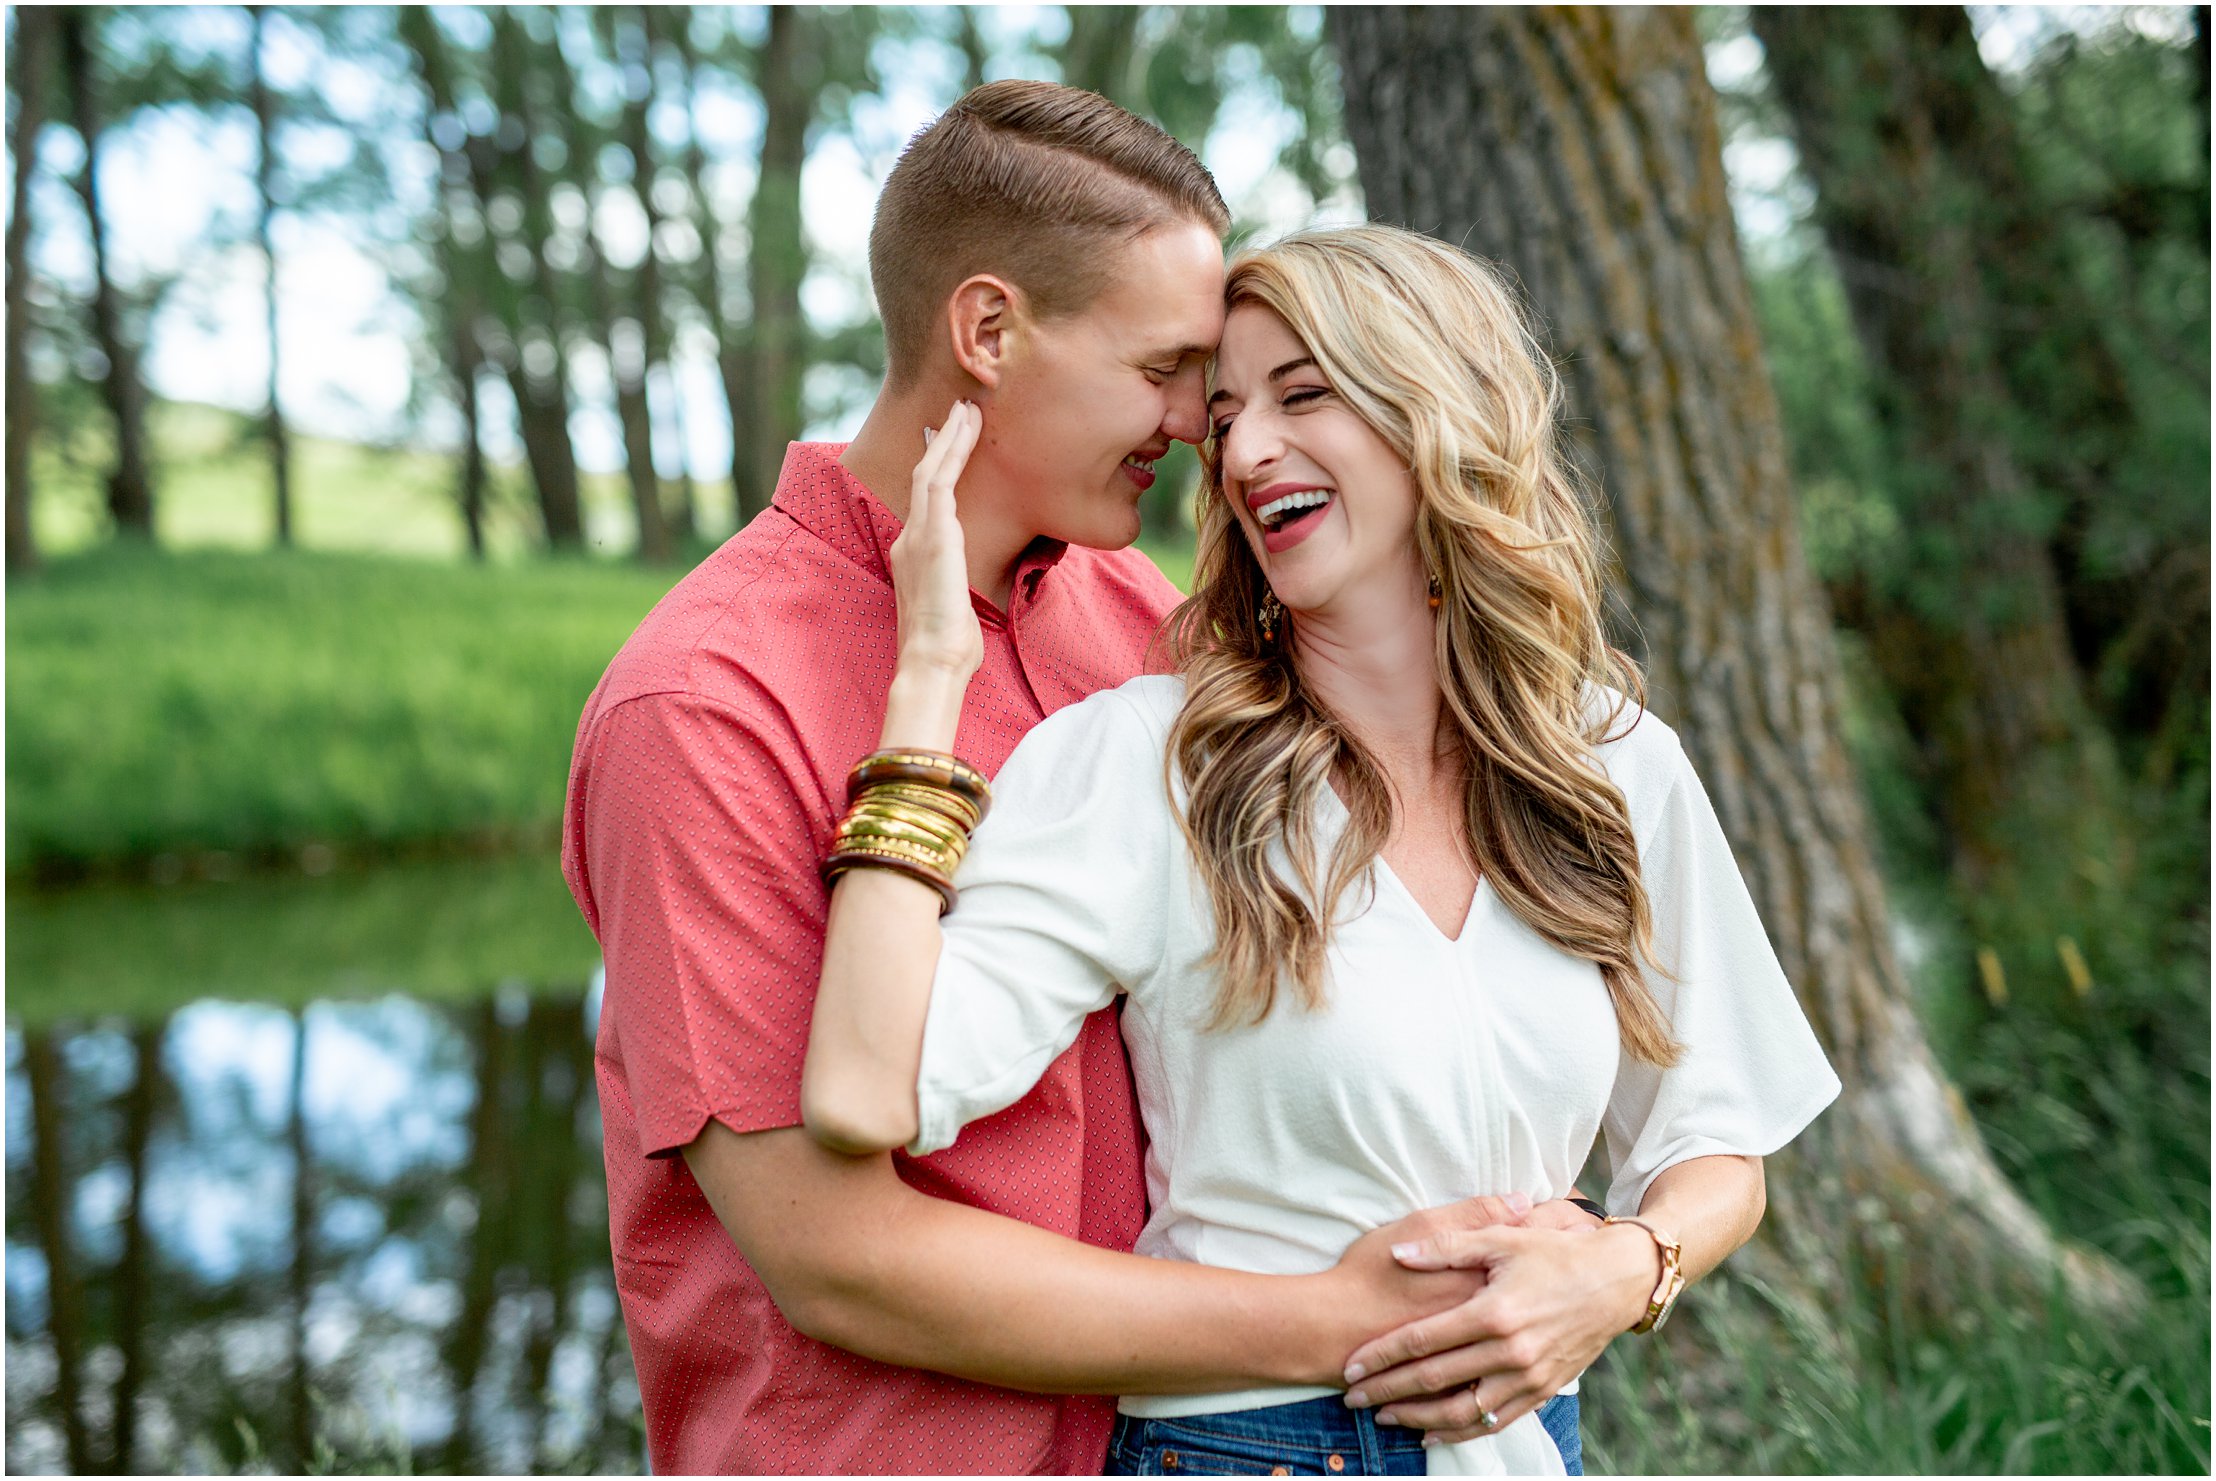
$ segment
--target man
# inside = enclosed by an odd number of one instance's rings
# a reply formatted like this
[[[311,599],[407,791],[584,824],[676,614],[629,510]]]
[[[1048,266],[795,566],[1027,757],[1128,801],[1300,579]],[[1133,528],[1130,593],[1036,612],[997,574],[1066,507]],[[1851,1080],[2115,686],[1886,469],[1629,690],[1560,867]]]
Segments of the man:
[[[793,445],[770,509],[671,590],[610,665],[579,726],[565,832],[565,875],[608,961],[598,1054],[616,1268],[658,1472],[1098,1472],[1114,1410],[1108,1395],[1330,1382],[1362,1341],[1465,1297],[1472,1277],[1404,1272],[1374,1235],[1327,1274],[1279,1279],[1129,1256],[1145,1212],[1140,1132],[1114,1012],[1098,1014],[1030,1096],[929,1159],[839,1157],[800,1129],[799,1079],[826,918],[816,867],[843,808],[846,771],[873,747],[895,656],[896,614],[886,563],[926,431],[961,397],[984,408],[984,432],[964,475],[960,513],[988,655],[969,692],[959,750],[991,772],[1044,714],[1137,674],[1176,591],[1136,552],[1139,501],[1171,443],[1205,436],[1201,370],[1221,328],[1223,202],[1199,161],[1167,135],[1091,94],[1035,82],[977,88],[910,144],[885,187],[871,235],[871,272],[888,341],[888,382],[851,446]]]

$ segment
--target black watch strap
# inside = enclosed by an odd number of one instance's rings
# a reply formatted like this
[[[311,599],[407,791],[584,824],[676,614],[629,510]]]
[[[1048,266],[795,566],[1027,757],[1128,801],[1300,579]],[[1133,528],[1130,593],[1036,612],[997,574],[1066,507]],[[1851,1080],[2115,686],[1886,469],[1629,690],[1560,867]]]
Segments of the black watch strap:
[[[1606,1211],[1601,1205],[1594,1201],[1573,1193],[1567,1196],[1567,1201],[1598,1218],[1607,1218]]]

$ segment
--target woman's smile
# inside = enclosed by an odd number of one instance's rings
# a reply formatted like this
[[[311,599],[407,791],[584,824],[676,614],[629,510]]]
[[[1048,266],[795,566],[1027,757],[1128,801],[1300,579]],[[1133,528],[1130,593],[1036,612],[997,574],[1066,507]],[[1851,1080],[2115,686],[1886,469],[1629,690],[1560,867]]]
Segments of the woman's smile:
[[[1299,544],[1320,527],[1327,511],[1337,503],[1335,492],[1327,488],[1288,482],[1278,482],[1248,494],[1247,502],[1261,528],[1264,548],[1272,554],[1281,553]]]

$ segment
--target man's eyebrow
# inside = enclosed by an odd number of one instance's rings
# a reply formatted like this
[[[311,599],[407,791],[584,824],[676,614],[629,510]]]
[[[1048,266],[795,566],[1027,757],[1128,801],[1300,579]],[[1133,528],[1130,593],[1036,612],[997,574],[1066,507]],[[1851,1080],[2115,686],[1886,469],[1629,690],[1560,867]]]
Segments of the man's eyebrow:
[[[1160,350],[1146,357],[1147,363],[1159,363],[1165,361],[1180,361],[1193,357],[1205,358],[1214,354],[1215,346],[1190,343],[1179,347]]]

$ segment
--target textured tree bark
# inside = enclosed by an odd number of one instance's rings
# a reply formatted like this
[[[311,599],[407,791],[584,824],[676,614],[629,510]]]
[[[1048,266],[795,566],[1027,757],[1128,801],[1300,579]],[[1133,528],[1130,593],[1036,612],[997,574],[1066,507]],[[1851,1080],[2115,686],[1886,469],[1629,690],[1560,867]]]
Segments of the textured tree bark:
[[[275,112],[263,65],[263,45],[267,6],[248,6],[252,20],[249,100],[256,120],[258,147],[256,173],[258,200],[257,236],[265,267],[265,307],[269,370],[265,431],[272,465],[275,542],[282,548],[294,544],[292,491],[288,432],[281,408],[278,262],[274,249],[272,228],[276,212],[274,143]]]
[[[31,455],[37,420],[37,396],[28,368],[28,245],[31,225],[30,184],[36,173],[37,144],[47,118],[55,15],[47,6],[25,6],[18,8],[9,87],[18,107],[11,123],[7,149],[16,167],[5,247],[5,563],[10,573],[34,570],[39,560],[31,518]]]
[[[60,20],[66,84],[70,94],[74,124],[83,142],[85,161],[76,183],[87,213],[95,270],[94,323],[96,340],[107,364],[101,387],[115,425],[115,463],[108,480],[107,506],[119,534],[151,541],[155,536],[154,490],[146,454],[145,399],[134,348],[127,338],[119,295],[112,276],[106,220],[99,204],[98,169],[102,127],[86,27],[86,12],[64,8]]]
[[[1838,1260],[1840,1241],[1824,1223],[1847,1218],[1867,1235],[1892,1222],[1924,1256],[1895,1273],[1939,1310],[1962,1298],[1975,1271],[2042,1280],[2057,1270],[2077,1294],[2113,1308],[2130,1304],[2135,1289],[2106,1261],[2060,1243],[2002,1176],[1923,1038],[1893,949],[1860,786],[1841,744],[1841,679],[1824,600],[1803,553],[1779,424],[1727,200],[1714,103],[1690,12],[1675,9],[1359,8],[1326,11],[1345,79],[1346,116],[1372,215],[1456,241],[1519,274],[1563,361],[1573,435],[1601,489],[1654,708],[1678,729],[1710,792],[1783,964],[1846,1086],[1840,1101],[1774,1163],[1770,1235],[1812,1272]]]
[[[1878,412],[1904,483],[1909,568],[1900,590],[1872,592],[1872,653],[1922,747],[1924,765],[1955,847],[1955,872],[1967,899],[2014,892],[2021,838],[2036,837],[2076,858],[2123,862],[2115,758],[2087,700],[2051,540],[2074,566],[2085,512],[2041,488],[2075,487],[2079,502],[2103,495],[2131,415],[2120,367],[2100,364],[2100,336],[2087,314],[2075,375],[2038,374],[2006,331],[2011,312],[2045,320],[2078,302],[2049,223],[2024,220],[2030,192],[2000,98],[1960,8],[1757,8],[1753,18],[1817,192],[1817,211],[1878,387]],[[2085,462],[2048,459],[2044,481],[2017,448],[2042,418],[2052,430],[2075,426]],[[2086,643],[2114,628],[2086,589]]]
[[[803,433],[803,385],[808,353],[808,329],[801,312],[800,291],[809,263],[801,212],[801,173],[816,96],[800,74],[809,36],[819,23],[800,6],[770,6],[768,35],[759,58],[757,75],[765,122],[757,183],[748,214],[751,322],[748,334],[750,411],[744,447],[734,450],[735,477],[743,461],[739,514],[742,525],[768,505],[788,444]],[[809,58],[809,65],[820,70],[821,58]]]

